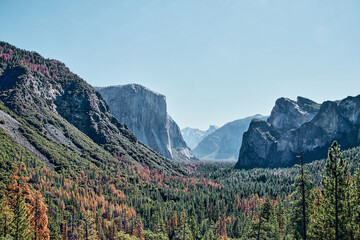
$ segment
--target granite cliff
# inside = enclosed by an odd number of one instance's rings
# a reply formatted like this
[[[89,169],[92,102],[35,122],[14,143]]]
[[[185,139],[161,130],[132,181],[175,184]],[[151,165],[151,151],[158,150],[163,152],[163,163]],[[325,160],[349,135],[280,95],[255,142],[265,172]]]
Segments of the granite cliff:
[[[271,167],[282,167],[291,166],[298,162],[297,156],[300,152],[304,152],[304,159],[306,163],[318,159],[326,158],[327,150],[333,141],[337,140],[342,147],[344,149],[360,145],[360,95],[355,97],[348,97],[338,102],[326,101],[320,105],[308,99],[298,97],[297,101],[293,101],[285,98],[281,98],[277,100],[269,118],[267,121],[263,121],[255,119],[251,121],[248,131],[244,135],[236,168]]]
[[[155,151],[168,158],[178,160],[194,160],[196,159],[192,152],[187,146],[182,136],[179,128],[175,121],[168,115],[167,111],[166,98],[164,95],[157,93],[137,84],[128,84],[130,85],[117,86],[113,86],[102,88],[96,88],[106,102],[112,114],[121,122],[128,126],[138,139]]]
[[[110,112],[104,100],[91,86],[78,76],[70,71],[64,64],[56,60],[46,59],[37,53],[19,49],[5,42],[0,42],[0,115],[4,124],[0,125],[4,130],[45,163],[61,169],[65,166],[64,162],[71,164],[68,159],[82,161],[102,162],[111,161],[115,155],[126,161],[172,171],[176,168],[170,160],[163,157],[139,141],[127,126],[117,120]]]

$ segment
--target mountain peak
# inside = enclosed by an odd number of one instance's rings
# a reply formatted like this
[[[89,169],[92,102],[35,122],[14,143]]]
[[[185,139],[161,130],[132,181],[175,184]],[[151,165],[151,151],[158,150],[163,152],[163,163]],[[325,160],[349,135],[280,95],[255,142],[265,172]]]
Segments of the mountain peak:
[[[272,110],[268,122],[274,127],[282,131],[286,131],[300,126],[306,122],[309,122],[316,114],[320,110],[320,105],[315,102],[308,99],[302,97],[298,97],[296,101],[283,97],[276,100],[275,105]]]
[[[252,121],[248,130],[244,135],[236,168],[269,167],[284,167],[293,165],[297,162],[296,155],[300,152],[305,152],[305,161],[309,162],[313,160],[325,158],[328,147],[335,138],[344,148],[348,148],[360,145],[359,133],[360,129],[360,95],[356,97],[349,97],[339,102],[327,101],[321,104],[299,96],[296,101],[284,98],[279,98],[276,102],[270,117],[267,122],[263,121]]]
[[[89,146],[98,146],[90,148],[93,150],[102,147],[110,154],[118,154],[125,157],[130,161],[136,163],[143,163],[165,169],[172,164],[169,160],[159,155],[151,149],[139,142],[132,132],[123,124],[118,121],[109,111],[106,103],[94,90],[90,85],[77,75],[73,73],[62,63],[56,60],[45,59],[38,53],[22,50],[4,42],[0,42],[0,100],[5,106],[24,119],[29,122],[29,126],[35,125],[37,129],[41,129],[51,137],[56,141],[55,132],[60,136],[70,134],[75,128],[91,139],[76,142],[75,146],[87,144],[85,148],[88,152],[83,154],[92,160],[97,153],[89,151]],[[70,138],[61,140],[70,144],[75,140]],[[40,152],[44,155],[49,155],[49,152]],[[100,158],[95,161],[105,161]],[[56,165],[58,163],[50,162]]]

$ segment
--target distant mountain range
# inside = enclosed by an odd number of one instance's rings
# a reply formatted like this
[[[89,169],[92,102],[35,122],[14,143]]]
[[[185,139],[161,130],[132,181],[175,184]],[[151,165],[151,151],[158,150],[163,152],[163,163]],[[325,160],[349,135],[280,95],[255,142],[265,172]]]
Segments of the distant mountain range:
[[[201,130],[196,128],[192,128],[188,127],[181,130],[182,135],[184,139],[187,144],[192,150],[197,147],[198,144],[207,136],[212,133],[220,127],[214,125],[210,125],[208,129],[209,130]]]
[[[240,147],[241,146],[243,133],[247,130],[252,119],[256,118],[264,120],[268,117],[260,115],[255,115],[246,118],[233,121],[215,130],[215,131],[204,138],[193,151],[196,156],[201,159],[212,160],[235,160],[238,158]]]
[[[285,98],[279,98],[276,102],[270,116],[267,121],[256,119],[252,120],[248,130],[244,134],[239,156],[236,168],[273,167],[282,167],[291,166],[300,161],[296,157],[300,152],[304,152],[304,158],[305,162],[310,162],[314,160],[326,158],[328,146],[336,139],[343,149],[354,147],[360,145],[360,95],[353,97],[348,97],[340,101],[327,101],[321,104],[299,96],[296,101]]]
[[[191,150],[187,146],[182,136],[179,128],[175,121],[168,115],[167,110],[166,97],[143,86],[136,84],[127,84],[129,85],[113,86],[102,88],[96,88],[108,105],[111,112],[118,120],[126,125],[134,134],[139,140],[160,154],[170,159],[181,160],[194,160],[196,159]]]

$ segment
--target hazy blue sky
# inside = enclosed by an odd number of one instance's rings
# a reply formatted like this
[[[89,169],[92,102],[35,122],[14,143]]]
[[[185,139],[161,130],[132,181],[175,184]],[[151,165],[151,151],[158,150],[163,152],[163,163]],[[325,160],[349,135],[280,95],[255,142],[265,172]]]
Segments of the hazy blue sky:
[[[58,59],[93,86],[102,86],[138,83],[167,96],[168,111],[181,128],[189,126],[205,129],[210,124],[222,125],[230,121],[258,113],[269,114],[276,99],[283,96],[294,99],[299,95],[318,101],[341,99],[347,96],[360,94],[360,1],[333,1],[329,0],[317,1],[275,1],[257,0],[239,1],[213,0],[113,1],[60,1],[0,0],[0,39],[24,49],[35,51],[48,58]]]

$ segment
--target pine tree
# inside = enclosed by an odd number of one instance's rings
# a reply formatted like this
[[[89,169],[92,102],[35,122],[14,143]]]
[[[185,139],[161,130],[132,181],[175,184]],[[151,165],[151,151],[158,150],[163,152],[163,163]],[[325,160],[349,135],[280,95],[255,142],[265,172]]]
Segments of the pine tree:
[[[14,229],[14,240],[30,240],[32,237],[32,233],[30,230],[30,224],[28,216],[28,210],[24,202],[23,198],[19,193],[14,203],[14,217],[13,221]]]
[[[360,166],[359,166],[353,178],[351,195],[353,208],[352,219],[352,227],[354,234],[354,239],[360,239],[360,191]]]
[[[177,240],[193,240],[193,238],[188,222],[187,215],[185,211],[184,209],[181,215],[178,228],[176,229],[175,238]]]
[[[192,235],[194,239],[195,240],[196,240],[200,239],[200,235],[199,228],[197,222],[195,218],[195,216],[191,216],[189,219],[189,226],[192,233]]]
[[[50,232],[49,235],[51,240],[53,239],[57,240],[60,239],[61,235],[60,227],[61,225],[56,223],[52,218],[53,217],[49,217],[48,227]]]
[[[275,212],[276,218],[278,225],[279,232],[280,238],[283,238],[285,236],[286,224],[286,213],[284,205],[281,199],[279,199],[276,206]]]
[[[309,237],[314,240],[333,239],[334,235],[332,231],[328,231],[327,216],[325,212],[327,207],[326,202],[323,195],[321,189],[317,188],[313,191],[315,196],[314,205],[314,209],[313,213],[310,217],[309,232]]]
[[[259,213],[260,214],[254,214],[252,222],[250,226],[248,226],[245,234],[248,239],[254,239],[258,240],[262,239],[279,239],[280,237],[279,231],[277,225],[276,219],[274,215],[274,209],[271,201],[269,197],[266,197],[265,202],[260,208]]]
[[[324,234],[328,234],[329,238],[337,240],[342,239],[348,239],[351,234],[350,227],[350,209],[348,208],[350,179],[348,175],[348,162],[341,157],[340,147],[335,140],[329,150],[328,157],[325,167],[325,174],[322,179],[321,183],[323,188],[322,193],[318,196],[319,201],[318,206],[319,209],[315,210],[312,221],[314,223],[321,221],[325,226],[326,231]],[[317,226],[312,226],[312,237],[316,238],[316,230]]]
[[[104,220],[101,215],[101,211],[100,210],[96,212],[95,225],[96,223],[96,230],[98,234],[100,240],[105,239],[105,236],[103,228],[103,222]]]
[[[8,200],[4,197],[0,202],[0,238],[8,238],[12,235],[14,230],[13,221],[14,217],[14,213],[10,205],[9,204]]]
[[[301,165],[296,165],[300,173],[296,176],[295,181],[295,190],[291,196],[293,200],[291,203],[291,216],[290,220],[293,233],[292,233],[294,238],[297,239],[301,238],[305,240],[307,235],[307,229],[311,213],[312,199],[311,194],[312,181],[311,183],[310,177],[304,169],[303,166],[303,157],[302,152],[300,156],[301,161]]]
[[[155,230],[156,233],[161,233],[167,235],[166,226],[162,218],[161,217],[158,221],[158,223]]]
[[[35,195],[34,196],[32,206],[31,204],[30,214],[31,230],[32,228],[34,235],[34,239],[32,240],[47,240],[50,238],[48,226],[48,219],[46,214],[47,208],[43,202],[41,193],[39,191],[35,191]]]
[[[13,236],[15,240],[24,240],[32,238],[32,232],[30,229],[30,218],[29,209],[33,200],[33,193],[28,182],[29,178],[26,176],[27,172],[25,165],[22,161],[19,165],[14,164],[15,168],[13,171],[10,184],[8,186],[7,190],[7,194],[9,198],[9,201],[14,213],[14,216],[12,224],[14,227],[14,232]]]
[[[79,235],[78,239],[83,240],[98,240],[98,233],[96,229],[96,226],[94,218],[93,219],[92,214],[88,209],[83,215],[83,219],[82,223],[79,227],[78,234]]]
[[[241,221],[239,217],[238,216],[235,220],[234,224],[233,225],[232,232],[233,236],[237,238],[241,236],[242,234],[242,232]]]

